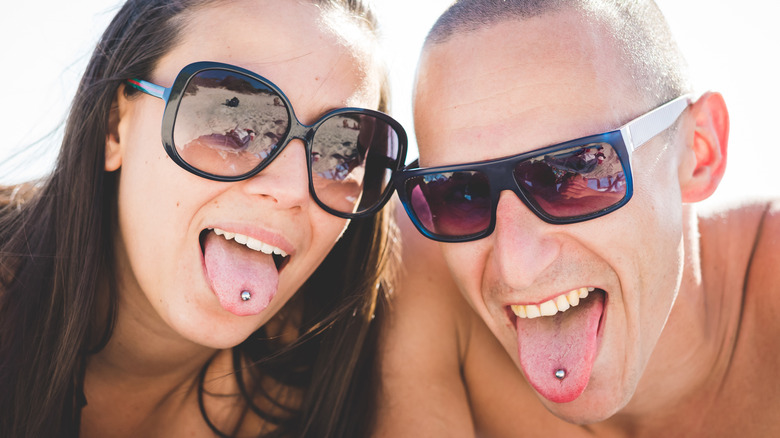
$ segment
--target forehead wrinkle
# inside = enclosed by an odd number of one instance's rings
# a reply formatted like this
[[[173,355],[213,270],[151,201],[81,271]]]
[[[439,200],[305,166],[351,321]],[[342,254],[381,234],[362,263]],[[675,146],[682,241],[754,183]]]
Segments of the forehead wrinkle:
[[[598,59],[609,55],[604,53],[597,53],[593,62],[583,63],[581,59],[577,60],[556,51],[549,55],[545,54],[543,63],[519,59],[516,50],[524,51],[537,48],[527,45],[517,49],[520,44],[514,44],[515,49],[502,51],[502,56],[490,56],[486,58],[479,54],[468,61],[477,67],[468,69],[468,74],[453,77],[446,72],[429,74],[427,79],[434,83],[442,83],[447,90],[457,90],[449,95],[456,100],[465,97],[469,99],[454,103],[444,101],[446,96],[430,96],[425,106],[434,107],[440,106],[444,110],[454,109],[461,105],[482,108],[481,102],[489,104],[494,101],[504,106],[516,107],[525,104],[521,97],[527,94],[524,90],[535,91],[542,89],[550,93],[550,102],[566,102],[567,96],[575,94],[589,83],[608,82],[604,72],[599,70],[598,65],[603,63]],[[460,47],[456,50],[452,48],[457,41],[452,41],[442,45],[435,56],[437,62],[429,61],[423,67],[429,70],[436,69],[437,65],[453,63],[457,64],[463,54]],[[464,95],[464,90],[474,89],[473,83],[477,81],[492,84],[488,94],[472,98]],[[591,52],[578,43],[581,52]],[[539,59],[539,55],[528,57],[532,59]],[[449,106],[435,105],[439,102]]]
[[[497,137],[499,141],[507,135],[514,135],[539,121],[554,117],[556,107],[560,105],[580,106],[582,112],[594,111],[591,103],[583,104],[565,99],[566,95],[575,91],[577,84],[566,84],[560,81],[555,82],[545,79],[540,81],[524,82],[519,81],[506,88],[495,88],[484,96],[477,96],[467,101],[448,104],[438,110],[444,113],[449,113],[454,122],[455,127],[452,131],[462,138],[481,137]],[[550,94],[550,101],[560,103],[552,104],[524,101],[522,97],[525,89],[545,89],[556,90]],[[542,144],[528,144],[536,148],[572,139],[564,133],[551,131],[548,139]],[[583,132],[582,136],[602,132],[597,130],[601,128],[605,131],[616,128],[611,115],[602,123],[591,127],[590,132]],[[483,119],[473,117],[474,114],[487,114],[491,116],[482,122],[467,127],[457,122],[467,117],[472,123]],[[496,108],[510,108],[513,110],[496,110]],[[453,88],[460,88],[456,83]]]

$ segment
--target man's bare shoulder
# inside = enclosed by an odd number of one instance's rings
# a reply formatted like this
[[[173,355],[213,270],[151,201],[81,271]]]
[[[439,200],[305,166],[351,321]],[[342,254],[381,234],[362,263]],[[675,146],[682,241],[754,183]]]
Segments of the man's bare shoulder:
[[[780,292],[780,200],[774,200],[741,205],[712,212],[700,218],[700,224],[702,255],[702,269],[705,283],[722,285],[733,294],[742,294],[743,310],[743,327],[750,327],[754,321],[762,326],[764,331],[772,327],[777,327],[774,333],[780,332],[780,300],[775,299]]]
[[[759,276],[764,283],[769,283],[778,291],[778,280],[780,277],[780,199],[768,204],[759,226],[757,242],[754,258],[755,266],[755,275]]]
[[[735,334],[734,347],[729,359],[728,372],[717,399],[723,401],[714,406],[713,426],[722,430],[734,430],[734,424],[741,424],[747,436],[776,436],[780,422],[780,377],[765,371],[780,366],[780,300],[776,300],[780,292],[780,202],[774,201],[745,205],[722,211],[701,220],[703,247],[709,243],[711,247],[702,259],[702,263],[708,271],[722,273],[719,278],[729,285],[726,292],[732,296],[739,307],[738,329]]]
[[[756,255],[764,256],[757,252],[760,247],[771,245],[778,246],[778,223],[780,219],[780,202],[763,201],[729,206],[720,206],[699,215],[699,224],[701,251],[701,262],[705,282],[709,281],[718,283],[739,285],[744,283],[750,270],[755,268]],[[769,274],[780,277],[780,271]]]
[[[745,287],[750,287],[750,282],[760,281],[765,282],[771,280],[775,284],[780,277],[780,270],[778,265],[780,244],[780,200],[774,200],[740,205],[711,211],[699,217],[699,225],[703,257],[701,262],[704,269],[716,268],[719,274],[719,280],[730,280],[735,277],[739,283],[746,283]]]
[[[761,343],[757,346],[770,355],[766,360],[772,360],[775,365],[780,365],[780,344],[778,340],[780,336],[780,276],[780,200],[764,204],[756,225],[755,237],[752,241],[745,271],[743,324],[744,328],[754,328],[755,333],[751,333],[754,342]]]

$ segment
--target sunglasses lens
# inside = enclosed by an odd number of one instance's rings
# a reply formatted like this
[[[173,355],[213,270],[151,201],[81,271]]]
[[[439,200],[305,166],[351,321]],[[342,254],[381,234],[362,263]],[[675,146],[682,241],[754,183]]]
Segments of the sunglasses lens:
[[[183,91],[176,117],[173,135],[174,143],[180,157],[190,165],[202,171],[220,176],[238,176],[253,170],[278,147],[278,142],[284,138],[289,128],[289,115],[283,99],[270,87],[247,76],[224,70],[204,70],[193,76]]]
[[[399,136],[395,129],[387,122],[375,116],[362,113],[341,112],[323,121],[318,127],[311,142],[311,170],[314,193],[318,200],[333,210],[345,213],[360,213],[373,207],[383,200],[387,192],[393,171],[397,168],[400,153]]]
[[[442,237],[461,237],[478,233],[488,229],[491,219],[491,201],[489,180],[485,174],[475,171],[458,171],[454,172],[433,173],[409,178],[404,185],[405,195],[417,222],[430,233]]]
[[[520,188],[537,208],[554,219],[565,219],[591,215],[607,209],[621,202],[626,196],[626,180],[623,166],[616,150],[609,143],[599,142],[557,151],[518,163],[514,170],[514,176]]]

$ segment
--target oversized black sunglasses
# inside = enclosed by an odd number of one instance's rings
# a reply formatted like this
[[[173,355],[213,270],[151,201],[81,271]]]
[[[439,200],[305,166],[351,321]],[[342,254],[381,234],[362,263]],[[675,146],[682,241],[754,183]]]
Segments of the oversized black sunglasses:
[[[184,66],[169,89],[137,78],[126,81],[134,88],[165,101],[162,125],[162,142],[167,153],[176,164],[195,175],[212,180],[229,182],[247,179],[259,173],[275,159],[292,139],[299,138],[305,143],[310,194],[320,207],[331,214],[345,218],[355,218],[370,215],[382,207],[392,195],[392,176],[404,163],[408,138],[402,126],[388,115],[374,110],[358,108],[341,108],[328,112],[312,125],[303,125],[295,115],[290,101],[276,85],[256,73],[231,65],[213,62],[199,62]]]
[[[497,206],[501,191],[508,190],[514,192],[525,205],[541,219],[552,224],[570,224],[594,219],[614,211],[627,203],[633,192],[630,158],[632,152],[672,125],[691,103],[691,95],[684,95],[638,117],[616,130],[573,140],[513,156],[472,163],[418,169],[416,162],[399,172],[395,179],[396,190],[412,222],[423,235],[434,240],[445,242],[460,242],[476,240],[491,234],[495,227]]]

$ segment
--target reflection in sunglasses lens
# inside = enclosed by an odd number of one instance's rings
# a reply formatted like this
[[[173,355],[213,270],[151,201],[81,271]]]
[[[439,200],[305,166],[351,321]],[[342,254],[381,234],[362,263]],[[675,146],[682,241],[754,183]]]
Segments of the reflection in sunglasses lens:
[[[273,154],[288,134],[291,121],[285,99],[271,87],[246,75],[218,69],[201,71],[193,76],[184,89],[177,111],[173,134],[175,147],[180,157],[193,167],[210,174],[227,177],[243,175],[255,169]],[[376,117],[362,113],[340,112],[320,123],[311,140],[311,176],[316,198],[331,209],[346,213],[362,212],[373,207],[383,198],[398,160],[400,149],[398,134],[392,126]]]
[[[249,77],[224,70],[206,70],[195,75],[185,87],[177,113],[174,131],[174,141],[177,151],[184,161],[203,171],[220,176],[237,176],[251,171],[272,153],[289,128],[288,112],[283,100],[276,92],[264,84]]]
[[[424,228],[435,234],[443,236],[463,236],[478,233],[488,228],[491,217],[490,185],[487,176],[479,172],[473,171],[459,171],[452,172],[429,174],[412,178],[406,182],[406,194],[410,200],[415,215]]]
[[[515,167],[514,176],[520,188],[539,209],[556,218],[567,218],[591,214],[612,206],[619,202],[625,197],[626,185],[624,170],[617,152],[610,144],[601,142],[566,149],[534,158],[518,163]]]
[[[318,199],[330,208],[343,212],[359,212],[370,208],[380,201],[390,181],[399,152],[399,140],[396,131],[384,121],[370,115],[355,113],[340,113],[324,121],[318,128],[313,137],[311,159],[314,191]]]

